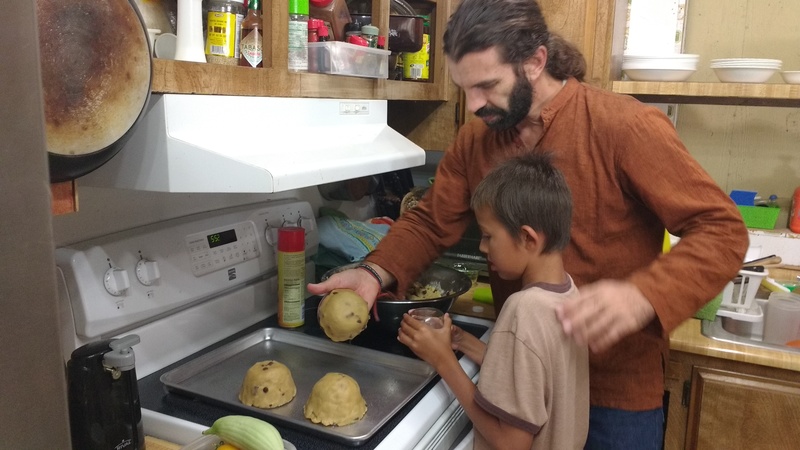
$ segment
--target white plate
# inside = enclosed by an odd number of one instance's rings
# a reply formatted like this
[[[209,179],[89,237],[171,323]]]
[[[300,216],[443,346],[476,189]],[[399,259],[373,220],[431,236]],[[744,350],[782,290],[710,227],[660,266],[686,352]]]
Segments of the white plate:
[[[783,66],[780,64],[775,64],[741,63],[714,63],[710,64],[711,68],[723,67],[738,68],[774,68],[778,69]]]
[[[740,63],[749,64],[753,63],[758,64],[775,64],[779,65],[782,64],[782,60],[772,59],[750,58],[724,58],[720,59],[713,59],[710,61],[712,64],[717,62],[724,63]]]
[[[699,55],[691,54],[671,54],[667,55],[623,55],[623,60],[639,60],[643,59],[662,60],[695,60],[699,59]]]
[[[696,70],[690,69],[623,69],[630,79],[636,81],[669,81],[673,82],[680,81],[684,81],[690,77]]]
[[[622,66],[622,70],[635,69],[647,69],[656,70],[660,69],[673,70],[696,70],[697,66],[696,62],[657,61],[631,61],[629,62],[623,62]]]

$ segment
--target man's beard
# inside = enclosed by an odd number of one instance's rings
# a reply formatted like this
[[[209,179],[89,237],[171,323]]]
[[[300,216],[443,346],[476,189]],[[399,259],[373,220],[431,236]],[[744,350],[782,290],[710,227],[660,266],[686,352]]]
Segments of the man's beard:
[[[527,116],[531,109],[534,90],[531,84],[525,76],[517,75],[516,80],[509,97],[509,105],[507,111],[503,109],[489,106],[485,106],[476,111],[475,115],[484,119],[485,123],[491,128],[500,131],[509,129],[517,125]],[[499,117],[496,121],[490,123],[486,122],[485,118],[493,116]]]

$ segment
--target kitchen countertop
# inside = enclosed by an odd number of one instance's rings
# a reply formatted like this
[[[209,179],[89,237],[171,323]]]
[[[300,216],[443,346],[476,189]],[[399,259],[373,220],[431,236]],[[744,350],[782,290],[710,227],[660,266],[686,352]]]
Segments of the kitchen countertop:
[[[449,312],[457,314],[475,317],[492,320],[495,320],[494,306],[490,304],[473,301],[473,294],[475,289],[479,287],[490,287],[487,283],[479,282],[465,293],[458,297],[450,309]]]
[[[800,372],[800,354],[760,348],[746,345],[726,342],[715,340],[701,334],[701,320],[692,318],[687,320],[670,333],[670,350],[701,355],[776,368],[792,370]],[[488,287],[487,283],[480,282],[474,287],[459,297],[450,309],[452,313],[495,320],[494,305],[473,301],[472,297],[475,287]]]
[[[796,371],[800,372],[800,354],[760,348],[746,345],[726,342],[715,340],[701,334],[701,319],[689,319],[677,327],[670,335],[670,349],[672,350],[753,364]]]

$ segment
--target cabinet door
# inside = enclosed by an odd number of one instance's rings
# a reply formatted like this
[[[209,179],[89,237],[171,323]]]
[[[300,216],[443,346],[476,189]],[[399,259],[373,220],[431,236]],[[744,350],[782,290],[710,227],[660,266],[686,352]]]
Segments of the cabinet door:
[[[798,448],[800,441],[800,383],[792,382],[701,367],[696,367],[694,371],[686,439],[686,449],[708,449],[787,449]]]
[[[602,88],[610,87],[610,73],[617,73],[620,66],[627,9],[628,2],[621,0],[538,0],[550,30],[559,34],[577,46],[584,56],[587,65],[586,82]]]

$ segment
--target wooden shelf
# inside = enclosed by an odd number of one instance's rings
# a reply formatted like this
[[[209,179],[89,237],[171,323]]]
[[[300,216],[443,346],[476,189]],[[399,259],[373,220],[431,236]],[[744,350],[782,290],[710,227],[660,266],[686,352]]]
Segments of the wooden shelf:
[[[670,103],[757,106],[788,107],[800,107],[800,85],[779,84],[775,83],[765,84],[731,83],[663,82],[614,81],[611,88],[614,92],[631,95],[644,102],[653,103]]]
[[[308,73],[291,73],[273,68],[255,69],[244,67],[197,63],[160,59],[153,59],[153,81],[152,92],[157,93],[168,93],[289,97],[408,100],[424,100],[443,101],[448,99],[448,83],[435,83],[376,79]]]
[[[439,44],[434,48],[430,68],[431,82],[400,81],[309,73],[292,73],[287,70],[288,52],[287,48],[288,20],[285,14],[277,14],[288,9],[288,0],[275,0],[264,5],[265,26],[269,31],[264,36],[265,53],[271,55],[270,61],[265,61],[265,67],[260,69],[159,59],[153,59],[153,78],[152,93],[165,93],[289,97],[445,101],[449,99],[450,77],[443,57],[436,55],[441,52]],[[444,30],[451,11],[451,1],[425,0],[436,6],[432,15],[433,34],[432,41],[438,43],[443,42]],[[388,30],[390,0],[373,0],[372,10],[380,12],[373,15],[373,24],[384,30]]]

